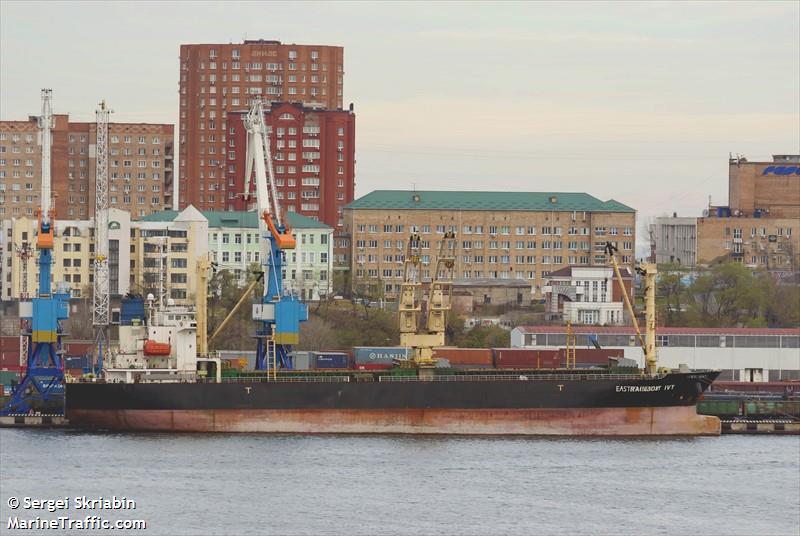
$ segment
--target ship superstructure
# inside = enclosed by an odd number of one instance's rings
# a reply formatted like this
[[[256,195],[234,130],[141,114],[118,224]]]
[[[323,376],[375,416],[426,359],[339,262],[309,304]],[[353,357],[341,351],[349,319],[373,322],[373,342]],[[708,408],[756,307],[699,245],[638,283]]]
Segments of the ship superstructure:
[[[167,382],[193,382],[200,378],[220,378],[220,360],[213,358],[198,358],[196,312],[188,307],[177,306],[169,299],[166,304],[156,304],[153,295],[148,295],[148,311],[144,311],[143,299],[125,299],[121,313],[122,321],[119,330],[119,346],[111,355],[109,364],[103,371],[103,380],[112,383]]]

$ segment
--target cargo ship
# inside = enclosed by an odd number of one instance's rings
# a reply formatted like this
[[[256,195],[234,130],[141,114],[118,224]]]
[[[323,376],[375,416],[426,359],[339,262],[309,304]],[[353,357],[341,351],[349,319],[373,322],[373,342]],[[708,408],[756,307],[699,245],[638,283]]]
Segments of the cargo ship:
[[[121,327],[121,331],[137,334],[128,341],[139,341],[129,353],[117,354],[103,381],[67,383],[66,412],[72,426],[105,430],[208,432],[350,433],[635,436],[672,435],[717,435],[721,429],[718,418],[696,415],[695,404],[717,375],[718,371],[664,372],[649,376],[621,358],[604,367],[564,368],[567,363],[513,349],[440,349],[435,367],[423,370],[409,367],[411,352],[405,348],[356,349],[351,361],[345,353],[311,352],[302,358],[308,370],[278,371],[275,375],[222,368],[220,360],[178,361],[179,335],[191,343],[194,327],[190,310],[169,306],[154,319],[167,325]],[[155,347],[151,341],[172,335],[171,348],[157,347],[176,355],[146,355],[145,349]]]
[[[413,358],[414,351],[364,352],[360,363],[349,364],[329,353],[318,354],[316,370],[275,370],[259,373],[235,372],[223,368],[219,359],[199,359],[194,351],[196,324],[192,310],[167,304],[143,322],[131,321],[120,327],[120,338],[125,341],[101,380],[66,383],[66,414],[72,426],[90,429],[135,431],[396,434],[553,435],[586,436],[680,436],[719,435],[721,427],[719,418],[697,414],[695,405],[720,371],[657,370],[655,366],[655,335],[648,330],[645,370],[629,359],[613,359],[606,367],[576,368],[566,351],[566,361],[521,362],[510,349],[495,351],[490,362],[477,350],[465,368],[452,367],[442,359],[422,364]],[[440,356],[454,355],[441,348]]]
[[[650,378],[637,374],[616,374],[600,371],[540,370],[536,371],[463,371],[458,374],[435,373],[426,376],[383,373],[332,372],[322,375],[292,375],[269,379],[236,378],[218,383],[207,379],[194,382],[68,383],[66,387],[66,413],[71,425],[84,428],[110,430],[219,432],[458,434],[633,436],[672,435],[719,435],[721,422],[717,418],[697,415],[695,406],[700,396],[716,377],[717,371],[663,373]]]

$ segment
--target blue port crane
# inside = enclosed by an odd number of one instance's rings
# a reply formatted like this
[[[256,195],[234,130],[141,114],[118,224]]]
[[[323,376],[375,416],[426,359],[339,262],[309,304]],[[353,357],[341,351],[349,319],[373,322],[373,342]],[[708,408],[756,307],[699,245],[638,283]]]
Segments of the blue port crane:
[[[62,340],[63,332],[61,321],[68,317],[69,289],[60,284],[54,292],[51,276],[55,230],[55,212],[51,204],[51,130],[54,125],[51,106],[52,90],[44,88],[41,93],[42,103],[42,114],[39,120],[42,151],[42,176],[41,205],[37,212],[36,247],[38,251],[38,292],[28,306],[20,302],[20,316],[31,321],[25,335],[28,339],[24,376],[7,403],[0,411],[0,415],[22,415],[37,412],[52,414],[63,414],[64,388],[64,365],[62,355]]]
[[[298,343],[300,323],[308,319],[308,308],[296,295],[283,291],[283,267],[286,251],[296,248],[296,241],[287,223],[282,217],[280,204],[277,195],[267,126],[264,116],[264,106],[262,100],[255,98],[244,120],[247,133],[247,149],[244,196],[248,199],[251,192],[250,182],[254,180],[256,207],[259,215],[260,261],[265,275],[264,292],[261,301],[253,306],[253,319],[262,322],[262,329],[257,330],[256,370],[266,370],[275,376],[277,368],[293,369],[293,365],[290,357],[292,346]]]

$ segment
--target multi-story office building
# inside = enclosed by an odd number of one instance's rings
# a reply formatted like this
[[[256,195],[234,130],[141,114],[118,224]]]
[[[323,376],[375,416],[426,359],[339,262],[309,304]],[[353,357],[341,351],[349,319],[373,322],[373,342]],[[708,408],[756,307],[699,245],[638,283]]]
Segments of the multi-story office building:
[[[329,296],[332,292],[332,273],[333,229],[319,221],[291,212],[286,214],[286,222],[292,230],[297,242],[296,249],[286,252],[283,277],[285,291],[293,291],[304,300],[315,301]],[[200,214],[208,222],[207,248],[210,260],[216,263],[218,270],[230,270],[243,285],[247,271],[260,263],[260,239],[257,212],[229,211],[205,211]],[[145,218],[145,222],[173,222],[182,214],[194,208],[190,207],[182,212],[169,211],[153,214]]]
[[[542,290],[546,303],[546,311],[550,319],[558,319],[577,324],[625,325],[624,298],[612,267],[604,266],[569,266],[550,273]],[[630,268],[626,266],[620,269],[625,291],[633,301],[633,277]]]
[[[651,229],[657,263],[677,263],[691,267],[730,260],[744,264],[751,268],[767,270],[777,275],[794,273],[800,269],[800,155],[774,155],[772,162],[751,162],[742,157],[729,159],[729,204],[725,206],[709,206],[700,218],[674,217],[657,218]]]
[[[777,274],[796,272],[800,267],[800,155],[775,155],[772,162],[750,162],[741,157],[729,159],[729,206],[711,206],[697,222],[697,263],[704,264],[728,259],[745,264],[752,268],[764,269]]]
[[[655,223],[651,225],[651,236],[655,246],[655,263],[674,263],[685,266],[692,267],[696,265],[697,237],[697,218],[687,217],[679,217],[675,214],[671,217],[662,217],[656,218]]]
[[[248,108],[251,98],[257,96],[271,102],[292,102],[303,103],[313,108],[341,110],[343,98],[343,47],[335,46],[283,44],[278,41],[262,40],[248,40],[235,44],[189,44],[180,46],[180,127],[180,159],[178,204],[181,208],[191,204],[203,210],[228,210],[229,189],[234,187],[234,195],[241,193],[228,180],[228,119],[228,113]]]
[[[134,219],[172,205],[173,126],[165,124],[125,123],[111,123],[109,127],[108,145],[109,181],[109,206],[130,212]],[[51,177],[57,219],[89,219],[93,217],[96,167],[96,124],[92,122],[70,122],[68,114],[55,114],[52,132]],[[32,116],[26,121],[0,121],[0,218],[33,217],[40,205],[41,179],[41,136],[36,117]]]
[[[554,271],[568,265],[603,266],[607,261],[604,251],[607,240],[617,244],[621,264],[633,266],[635,241],[635,210],[614,200],[602,201],[586,193],[423,191],[382,191],[373,192],[356,200],[345,208],[345,232],[351,233],[352,289],[392,299],[397,296],[403,277],[403,262],[409,235],[417,232],[421,238],[422,279],[429,281],[442,235],[449,231],[455,232],[458,239],[455,273],[457,279],[523,279],[529,282],[533,294],[539,297],[544,280]]]
[[[39,271],[35,232],[37,221],[33,217],[0,220],[0,301],[18,300],[23,292],[23,280],[27,278],[27,286],[24,292],[28,298],[35,297],[38,291],[38,275]],[[54,242],[52,276],[52,282],[65,282],[70,285],[72,298],[91,297],[93,278],[94,244],[94,220],[56,220],[55,229],[57,238]],[[131,221],[127,212],[116,209],[109,209],[109,277],[110,295],[117,297],[127,293],[130,274],[130,261],[129,250]],[[19,253],[25,247],[30,248],[26,264]]]

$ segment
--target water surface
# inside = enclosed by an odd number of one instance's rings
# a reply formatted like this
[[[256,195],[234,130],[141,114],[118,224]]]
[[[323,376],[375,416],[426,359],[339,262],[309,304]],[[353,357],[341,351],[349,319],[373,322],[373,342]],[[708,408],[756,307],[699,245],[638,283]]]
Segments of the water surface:
[[[135,512],[91,512],[109,519],[146,519],[148,530],[131,533],[152,535],[261,534],[410,535],[433,534],[667,534],[800,535],[800,437],[729,436],[691,439],[576,439],[368,436],[95,434],[70,431],[0,429],[0,533],[32,533],[6,530],[9,515],[54,519],[64,512],[9,510],[8,497],[54,499],[64,496],[127,496],[138,503]],[[67,515],[83,518],[88,512],[71,510]]]

